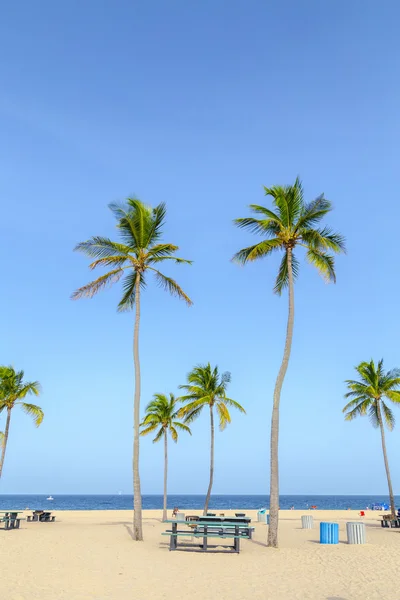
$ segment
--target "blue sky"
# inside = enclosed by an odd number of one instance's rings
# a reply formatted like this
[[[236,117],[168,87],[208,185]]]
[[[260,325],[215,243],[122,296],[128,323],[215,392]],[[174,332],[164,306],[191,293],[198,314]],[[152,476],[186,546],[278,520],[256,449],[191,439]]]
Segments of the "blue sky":
[[[278,263],[265,261],[242,269],[230,263],[230,256],[254,238],[232,227],[233,218],[248,215],[247,204],[264,202],[262,185],[289,183],[300,173],[308,200],[323,192],[336,206],[328,222],[347,237],[348,255],[337,260],[337,286],[327,286],[304,262],[296,289],[296,321],[292,358],[281,398],[281,493],[387,493],[379,436],[366,419],[349,424],[342,419],[344,379],[353,377],[353,366],[364,359],[384,357],[387,368],[400,366],[397,271],[399,203],[397,189],[400,99],[398,38],[399,6],[393,1],[260,1],[141,1],[31,2],[18,0],[3,7],[0,32],[3,59],[0,66],[0,172],[2,277],[0,362],[14,365],[42,383],[45,421],[37,431],[26,415],[15,412],[1,488],[3,493],[130,493],[133,389],[132,338],[133,314],[117,315],[118,287],[91,300],[71,302],[70,292],[89,280],[88,260],[72,251],[76,243],[94,235],[116,236],[108,203],[134,194],[150,204],[166,201],[168,212],[165,240],[180,245],[182,256],[195,261],[192,267],[168,268],[195,302],[192,309],[151,285],[143,298],[141,345],[143,408],[154,392],[174,392],[194,364],[208,361],[233,374],[229,394],[247,408],[247,417],[234,413],[231,427],[217,435],[215,493],[267,493],[269,482],[269,429],[273,386],[283,350],[288,301],[271,293]],[[203,493],[207,490],[209,427],[206,413],[194,424],[192,438],[183,436],[170,455],[170,492]],[[162,447],[144,438],[141,453],[142,492],[159,493],[162,488]],[[387,436],[395,492],[400,493],[400,430]]]

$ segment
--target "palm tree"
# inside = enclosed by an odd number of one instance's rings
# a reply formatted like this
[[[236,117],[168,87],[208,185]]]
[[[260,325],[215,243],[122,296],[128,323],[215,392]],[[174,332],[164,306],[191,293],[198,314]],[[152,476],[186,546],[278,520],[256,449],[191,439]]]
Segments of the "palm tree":
[[[153,442],[158,442],[163,436],[164,440],[164,487],[163,510],[163,521],[167,520],[167,483],[168,461],[168,433],[169,431],[175,444],[178,440],[178,430],[185,431],[191,435],[191,431],[189,427],[179,421],[177,405],[177,400],[171,392],[169,398],[163,394],[155,394],[153,400],[146,406],[146,414],[141,425],[142,428],[141,435],[146,435],[158,430]]]
[[[187,403],[179,412],[180,416],[184,417],[186,423],[191,423],[198,417],[205,406],[208,406],[210,415],[211,434],[210,453],[210,475],[209,484],[204,509],[204,515],[207,514],[212,488],[214,475],[214,406],[219,419],[220,430],[223,431],[231,419],[229,408],[233,407],[245,414],[244,408],[237,402],[231,399],[226,396],[226,390],[231,378],[230,372],[225,372],[220,375],[217,365],[213,368],[208,364],[196,366],[187,376],[187,384],[179,386],[186,391],[186,395],[182,396],[180,400]]]
[[[380,428],[383,455],[388,485],[392,518],[395,518],[395,504],[386,447],[384,423],[391,432],[395,423],[394,414],[384,399],[388,400],[396,404],[400,404],[400,369],[395,369],[385,372],[383,366],[383,360],[379,361],[377,367],[372,359],[370,362],[362,362],[355,368],[360,377],[360,381],[352,380],[346,380],[347,387],[350,391],[345,394],[345,398],[351,398],[350,402],[344,407],[345,418],[348,422],[359,416],[369,415],[373,427]]]
[[[111,203],[109,207],[116,219],[121,242],[114,242],[108,238],[97,236],[78,244],[75,249],[95,260],[89,266],[91,270],[97,267],[111,267],[110,271],[75,291],[71,298],[92,297],[104,288],[118,282],[124,274],[123,295],[118,305],[118,311],[123,312],[136,308],[135,314],[133,348],[135,379],[134,410],[133,473],[134,503],[133,540],[143,541],[142,520],[142,506],[139,471],[140,392],[141,388],[139,352],[140,295],[146,284],[146,275],[149,271],[154,274],[157,282],[166,290],[191,305],[192,301],[175,281],[162,273],[156,268],[159,263],[172,260],[176,263],[190,263],[192,262],[175,256],[178,246],[161,242],[162,233],[166,215],[166,207],[163,202],[154,208],[147,206],[138,199],[128,198],[124,204]]]
[[[294,185],[284,186],[264,187],[265,195],[272,198],[273,209],[258,205],[250,205],[250,208],[257,216],[235,219],[236,226],[261,235],[264,239],[256,244],[245,248],[236,253],[232,259],[242,265],[268,256],[278,251],[284,252],[273,291],[279,295],[288,287],[289,306],[286,339],[283,357],[276,381],[273,397],[270,449],[271,454],[270,471],[270,524],[268,534],[268,545],[276,548],[278,544],[279,497],[278,447],[279,433],[279,410],[281,391],[290,358],[294,321],[294,283],[299,271],[299,263],[294,253],[295,248],[299,246],[305,248],[307,261],[315,267],[327,282],[336,281],[333,256],[328,251],[337,253],[345,251],[344,238],[327,227],[321,228],[315,227],[332,209],[331,203],[322,195],[309,203],[305,202],[301,180],[297,178]]]
[[[39,406],[25,402],[24,399],[31,394],[39,397],[40,391],[40,385],[38,381],[30,382],[23,381],[24,375],[24,371],[17,371],[11,366],[0,366],[0,413],[5,410],[7,414],[5,430],[0,439],[2,447],[0,462],[0,478],[1,478],[9,435],[11,412],[16,405],[20,405],[23,411],[32,417],[37,428],[42,423],[44,415],[43,411]]]

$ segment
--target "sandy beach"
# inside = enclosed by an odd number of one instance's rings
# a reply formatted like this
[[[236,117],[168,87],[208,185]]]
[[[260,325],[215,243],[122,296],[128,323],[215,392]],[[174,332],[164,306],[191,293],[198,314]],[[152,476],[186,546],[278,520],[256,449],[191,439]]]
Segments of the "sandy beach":
[[[6,600],[124,600],[138,599],[248,600],[348,600],[365,599],[394,600],[400,597],[398,577],[400,554],[400,531],[396,529],[381,529],[378,513],[368,512],[365,519],[367,530],[367,544],[362,546],[347,545],[345,529],[346,520],[360,520],[356,511],[312,511],[316,525],[313,530],[302,530],[300,517],[305,511],[281,511],[279,551],[266,548],[266,524],[256,522],[256,510],[245,513],[253,518],[255,529],[254,540],[242,540],[240,554],[208,553],[168,550],[168,538],[160,535],[167,528],[161,521],[161,511],[144,511],[144,543],[134,542],[131,537],[131,511],[58,511],[55,523],[29,523],[23,521],[19,530],[1,531],[0,554],[2,569],[0,584],[0,598]],[[335,546],[319,545],[319,520],[337,521],[340,528],[340,544]],[[185,514],[201,514],[198,510]],[[234,511],[225,511],[226,516]]]

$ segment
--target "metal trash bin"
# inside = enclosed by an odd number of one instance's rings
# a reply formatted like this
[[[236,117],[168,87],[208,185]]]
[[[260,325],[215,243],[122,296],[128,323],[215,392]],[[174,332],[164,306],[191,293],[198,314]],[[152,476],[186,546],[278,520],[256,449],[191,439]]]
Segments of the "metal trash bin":
[[[320,522],[320,544],[339,544],[339,525],[336,523]]]
[[[175,518],[178,521],[185,521],[185,513],[179,512],[177,512]]]
[[[347,522],[346,525],[347,534],[347,538],[348,544],[366,544],[366,531],[365,524],[361,522]]]
[[[266,523],[267,521],[267,516],[266,509],[260,509],[257,514],[257,518],[258,522],[262,522]]]
[[[313,516],[311,515],[303,515],[302,517],[301,515],[302,529],[313,529]]]

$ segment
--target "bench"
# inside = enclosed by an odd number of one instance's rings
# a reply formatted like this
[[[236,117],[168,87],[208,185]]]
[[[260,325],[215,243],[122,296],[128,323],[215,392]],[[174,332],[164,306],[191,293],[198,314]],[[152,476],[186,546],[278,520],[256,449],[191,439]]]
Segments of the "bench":
[[[51,516],[51,512],[46,512],[40,513],[35,511],[32,515],[27,517],[27,522],[36,522],[34,521],[43,522],[54,522],[56,517],[55,516]]]

